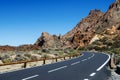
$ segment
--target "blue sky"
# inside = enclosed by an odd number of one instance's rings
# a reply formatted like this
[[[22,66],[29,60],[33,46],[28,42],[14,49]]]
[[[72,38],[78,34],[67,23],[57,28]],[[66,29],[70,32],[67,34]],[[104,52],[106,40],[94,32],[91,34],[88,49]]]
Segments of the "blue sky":
[[[0,45],[7,45],[16,46],[24,44],[33,44],[40,36],[42,32],[47,32],[51,34],[57,34],[57,35],[61,34],[63,35],[69,31],[73,28],[74,28],[77,23],[80,22],[81,19],[85,17],[89,14],[90,10],[97,9],[98,9],[104,12],[108,9],[110,4],[114,2],[116,0],[0,0]]]

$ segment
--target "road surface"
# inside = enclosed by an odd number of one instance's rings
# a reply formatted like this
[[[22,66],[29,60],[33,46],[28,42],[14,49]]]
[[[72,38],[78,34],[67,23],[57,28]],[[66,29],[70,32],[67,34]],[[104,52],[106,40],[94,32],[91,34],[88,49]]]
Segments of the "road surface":
[[[110,58],[110,56],[105,54],[90,52],[85,52],[79,57],[68,60],[60,62],[47,65],[35,67],[21,70],[5,73],[0,74],[0,80],[91,80],[97,75],[108,62]]]

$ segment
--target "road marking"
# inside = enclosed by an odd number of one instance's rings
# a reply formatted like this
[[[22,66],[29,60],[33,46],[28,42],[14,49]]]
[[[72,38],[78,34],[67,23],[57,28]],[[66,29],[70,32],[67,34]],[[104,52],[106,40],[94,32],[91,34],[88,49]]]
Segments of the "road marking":
[[[80,63],[80,61],[76,62],[75,62],[70,65],[75,65]]]
[[[62,69],[67,67],[68,66],[64,66],[51,70],[49,70],[48,73],[49,73]]]
[[[90,59],[96,55],[94,53],[92,56],[88,57],[88,59]]]
[[[97,73],[91,73],[90,75],[91,77],[95,75]]]
[[[84,55],[83,53],[80,57],[84,56]]]
[[[108,55],[109,58],[106,60],[104,64],[99,67],[96,71],[99,71],[107,64],[110,59],[110,56],[111,55],[105,54]]]
[[[91,58],[95,56],[95,55],[94,53],[91,57]]]
[[[91,57],[88,57],[88,59],[91,59]]]
[[[90,80],[88,79],[83,79],[86,80]]]
[[[40,75],[34,75],[23,79],[21,80],[26,80],[37,77],[38,76]]]
[[[81,61],[86,61],[88,59],[84,59]]]

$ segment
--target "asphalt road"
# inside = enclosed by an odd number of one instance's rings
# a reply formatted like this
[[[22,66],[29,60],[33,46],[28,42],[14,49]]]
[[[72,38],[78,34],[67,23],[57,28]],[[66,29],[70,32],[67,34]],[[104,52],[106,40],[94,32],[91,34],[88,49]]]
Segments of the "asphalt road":
[[[17,71],[11,72],[0,74],[0,80],[92,80],[92,78],[94,78],[102,69],[108,62],[110,58],[109,55],[99,53],[89,52],[85,52],[79,57],[68,60],[52,64],[41,66],[36,67],[32,68],[25,69]]]

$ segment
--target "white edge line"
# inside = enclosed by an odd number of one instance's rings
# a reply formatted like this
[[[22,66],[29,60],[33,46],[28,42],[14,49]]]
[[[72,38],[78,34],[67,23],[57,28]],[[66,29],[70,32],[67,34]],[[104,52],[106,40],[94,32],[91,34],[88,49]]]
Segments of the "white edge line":
[[[105,63],[98,68],[97,71],[99,71],[107,64],[110,59],[110,55],[109,54],[105,54],[108,55],[109,58],[107,59]]]
[[[28,77],[21,80],[27,80],[38,76],[40,75],[35,75]]]
[[[49,70],[48,73],[49,73],[62,69],[68,67],[66,66],[62,66],[64,67],[55,68],[57,69]]]
[[[91,77],[95,75],[97,73],[91,73],[90,75]]]

